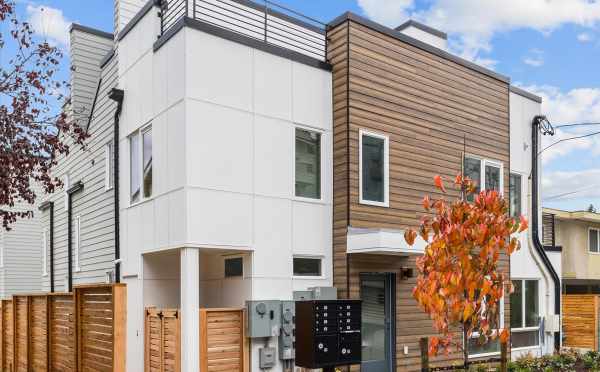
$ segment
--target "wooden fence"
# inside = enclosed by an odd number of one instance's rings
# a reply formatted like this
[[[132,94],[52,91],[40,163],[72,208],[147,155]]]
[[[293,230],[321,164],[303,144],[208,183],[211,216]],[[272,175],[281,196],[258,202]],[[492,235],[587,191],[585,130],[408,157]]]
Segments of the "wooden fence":
[[[563,295],[563,306],[562,304],[563,315],[562,319],[564,336],[563,346],[567,347],[589,349],[598,351],[598,339],[599,305],[599,295]]]
[[[73,293],[22,295],[17,295],[8,300],[2,300],[0,304],[0,364],[2,371],[11,372],[64,371],[71,372],[95,370],[120,372],[125,370],[126,288],[123,284],[76,286]]]
[[[200,371],[249,372],[249,342],[245,334],[245,318],[244,309],[228,309],[200,309]],[[181,346],[181,313],[177,309],[161,310],[154,308],[147,308],[145,320],[145,372],[180,372]]]

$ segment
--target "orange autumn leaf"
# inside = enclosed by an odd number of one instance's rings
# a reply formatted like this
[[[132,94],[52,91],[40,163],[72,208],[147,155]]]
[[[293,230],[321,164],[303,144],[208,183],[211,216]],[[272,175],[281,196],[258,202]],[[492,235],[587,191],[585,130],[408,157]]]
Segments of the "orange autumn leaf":
[[[446,193],[446,190],[444,186],[442,178],[440,175],[436,175],[434,178],[434,182],[435,186],[443,192]]]
[[[414,230],[410,229],[407,229],[404,234],[404,237],[408,245],[414,245],[415,240],[417,236],[417,234]]]
[[[508,329],[503,329],[500,334],[500,342],[504,344],[508,342],[510,334],[509,333]]]
[[[528,226],[528,221],[525,216],[521,215],[520,218],[520,226],[519,231],[520,233],[526,230],[527,230]]]

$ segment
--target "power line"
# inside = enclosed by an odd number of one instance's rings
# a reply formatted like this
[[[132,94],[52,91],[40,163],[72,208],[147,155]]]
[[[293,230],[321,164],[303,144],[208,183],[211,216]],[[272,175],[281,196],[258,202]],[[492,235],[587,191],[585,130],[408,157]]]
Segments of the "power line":
[[[593,184],[595,185],[590,185],[583,188],[577,190],[559,194],[551,196],[544,198],[545,201],[557,199],[559,199],[565,196],[567,196],[575,194],[592,189],[598,187],[600,187],[600,184]]]
[[[600,122],[586,122],[582,123],[566,124],[563,125],[555,126],[554,127],[555,129],[568,127],[585,126],[593,126],[600,125]]]
[[[541,150],[538,154],[539,155],[543,153],[546,150],[560,143],[567,141],[585,138],[593,136],[598,135],[600,134],[600,131],[596,132],[594,132],[589,134],[578,136],[562,139],[553,143]]]

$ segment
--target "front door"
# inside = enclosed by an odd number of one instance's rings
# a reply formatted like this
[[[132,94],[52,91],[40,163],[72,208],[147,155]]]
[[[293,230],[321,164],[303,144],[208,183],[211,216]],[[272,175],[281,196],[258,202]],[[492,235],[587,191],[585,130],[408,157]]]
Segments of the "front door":
[[[395,273],[369,273],[360,275],[360,294],[362,302],[362,372],[394,372],[395,345]]]

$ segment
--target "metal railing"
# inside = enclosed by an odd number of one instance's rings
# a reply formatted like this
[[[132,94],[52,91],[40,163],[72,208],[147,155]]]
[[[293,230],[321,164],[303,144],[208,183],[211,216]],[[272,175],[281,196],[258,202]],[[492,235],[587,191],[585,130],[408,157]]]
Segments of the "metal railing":
[[[161,33],[165,33],[184,17],[188,17],[197,20],[273,45],[293,51],[325,62],[327,52],[326,47],[325,24],[286,7],[268,0],[258,3],[246,0],[163,0],[161,7]]]

